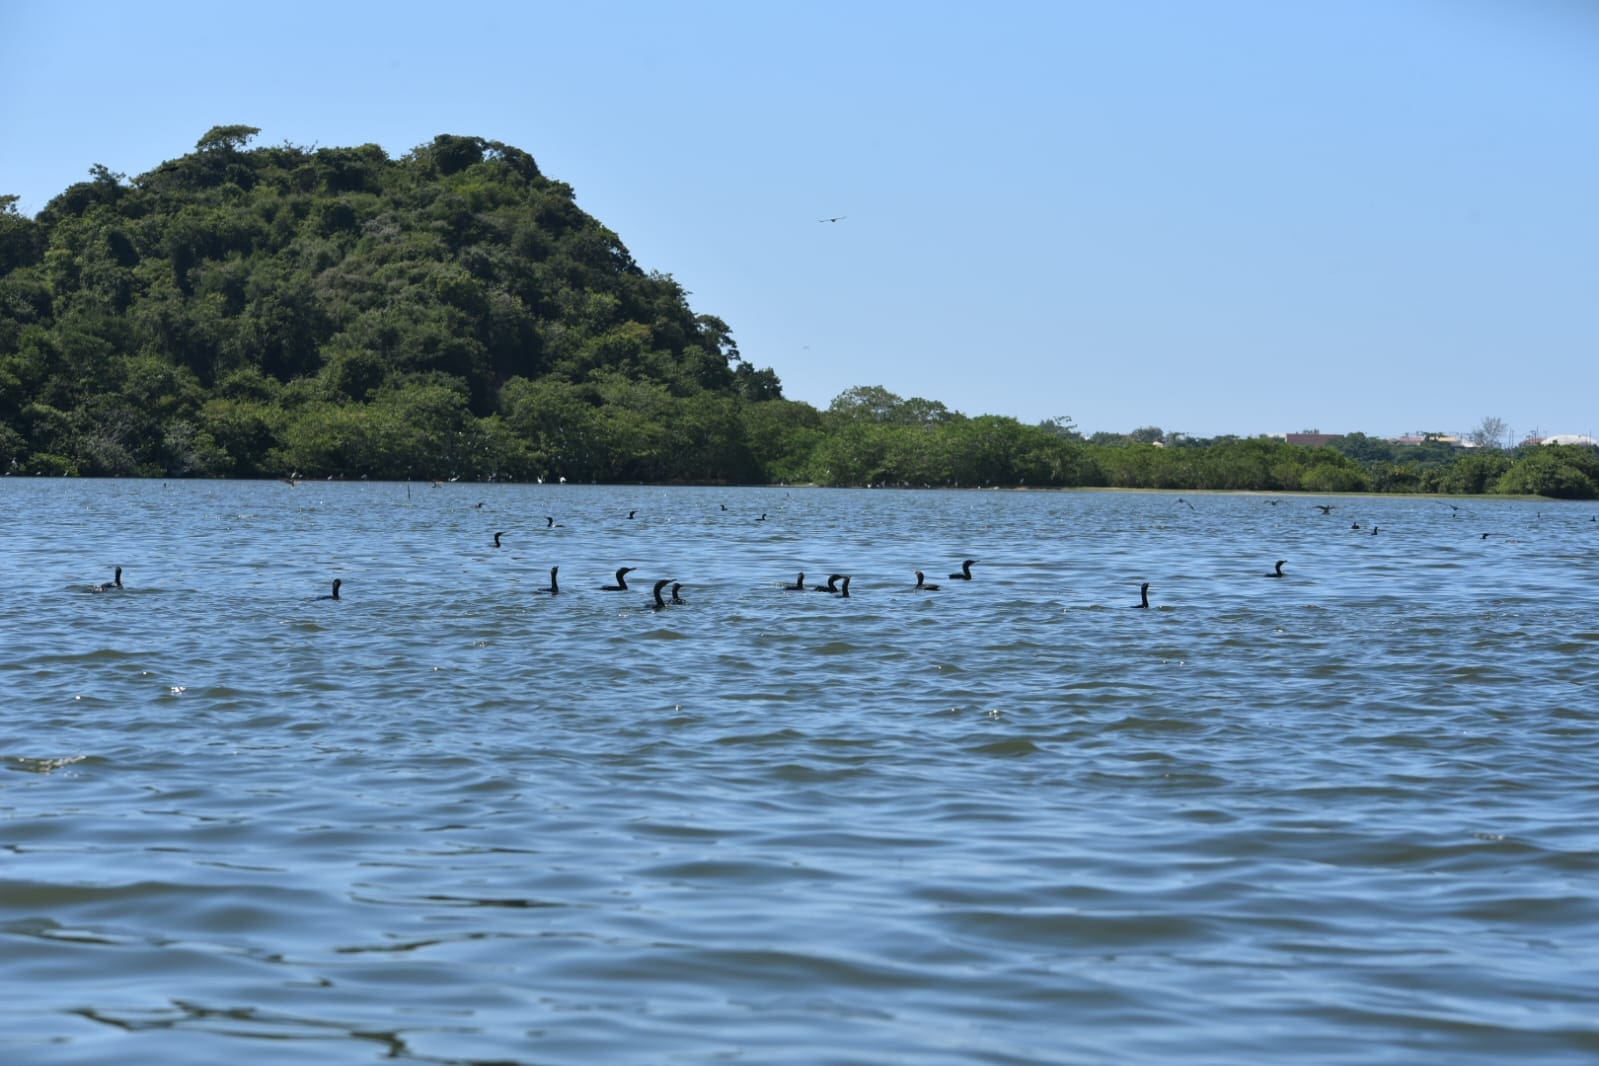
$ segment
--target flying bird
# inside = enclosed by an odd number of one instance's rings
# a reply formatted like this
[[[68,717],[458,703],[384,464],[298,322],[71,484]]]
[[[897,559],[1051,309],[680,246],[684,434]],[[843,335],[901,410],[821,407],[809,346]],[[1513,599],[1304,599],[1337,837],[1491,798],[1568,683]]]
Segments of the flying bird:
[[[835,216],[831,217],[827,217],[818,219],[818,222],[829,223],[835,223],[846,218],[848,216]]]

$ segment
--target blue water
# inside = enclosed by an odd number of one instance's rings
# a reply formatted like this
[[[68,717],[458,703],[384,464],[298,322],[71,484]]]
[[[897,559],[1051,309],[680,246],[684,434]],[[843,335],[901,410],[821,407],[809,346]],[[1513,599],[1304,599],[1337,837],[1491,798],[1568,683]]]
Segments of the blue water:
[[[0,481],[0,638],[0,1062],[949,1063],[1583,1062],[1599,1059],[1599,507],[1534,501],[1194,494],[929,492],[305,483]],[[850,599],[780,589],[798,573],[853,575]],[[681,581],[685,606],[647,609],[658,578]],[[978,560],[971,583],[945,579],[964,557]],[[598,591],[625,564],[632,592]],[[123,566],[124,591],[88,593]],[[911,592],[917,568],[943,589]],[[1128,609],[1147,580],[1153,609]],[[562,594],[540,596],[558,565]]]

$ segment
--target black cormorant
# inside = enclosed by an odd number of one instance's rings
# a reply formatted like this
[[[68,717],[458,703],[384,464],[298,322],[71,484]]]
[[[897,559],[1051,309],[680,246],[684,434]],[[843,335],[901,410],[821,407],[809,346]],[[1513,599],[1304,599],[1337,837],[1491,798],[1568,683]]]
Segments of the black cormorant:
[[[937,584],[926,583],[923,572],[919,570],[915,572],[917,580],[914,589],[920,591],[938,591],[941,587]]]
[[[340,589],[342,584],[342,580],[336,578],[332,583],[331,593],[327,595],[316,597],[317,600],[340,600]]]
[[[1141,603],[1134,605],[1129,605],[1135,608],[1147,609],[1149,607],[1148,592],[1150,586],[1150,582],[1143,582],[1140,589]]]
[[[804,572],[799,572],[795,583],[791,585],[786,585],[782,586],[784,591],[804,591],[806,587],[804,583]]]
[[[629,567],[621,567],[615,573],[616,584],[601,586],[601,590],[606,591],[627,591],[628,587],[625,578],[625,574],[632,572],[637,568]]]
[[[657,610],[663,610],[667,605],[662,596],[662,589],[671,583],[671,579],[661,579],[656,582],[653,587],[653,600],[652,609]]]
[[[1283,569],[1286,560],[1277,560],[1275,566],[1275,571],[1262,576],[1270,578],[1280,578],[1285,576]]]
[[[672,585],[670,602],[675,605],[681,605],[686,603],[680,595],[681,583],[675,582]]]
[[[842,575],[832,573],[829,577],[826,585],[812,585],[810,590],[837,594],[838,589],[837,584]]]
[[[114,578],[112,582],[99,584],[90,586],[90,592],[100,593],[123,590],[123,584],[121,578],[122,572],[122,568],[119,566],[115,568]]]
[[[504,531],[494,532],[494,546],[496,549],[501,548],[501,539],[504,534]]]
[[[971,580],[972,576],[970,570],[971,566],[977,561],[968,559],[961,564],[961,571],[956,573],[949,574],[949,579]]]

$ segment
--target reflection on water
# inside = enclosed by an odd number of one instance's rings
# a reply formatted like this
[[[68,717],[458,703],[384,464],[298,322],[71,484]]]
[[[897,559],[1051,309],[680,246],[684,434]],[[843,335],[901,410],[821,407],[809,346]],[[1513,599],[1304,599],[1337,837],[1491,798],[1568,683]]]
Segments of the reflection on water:
[[[0,941],[11,990],[0,1010],[5,1061],[428,1061],[1240,1062],[1593,1061],[1599,1049],[1595,1014],[1599,640],[1595,507],[1523,501],[1087,493],[1027,493],[5,480],[0,681]],[[851,597],[781,590],[802,570],[809,584],[851,574]],[[660,578],[683,583],[684,606],[646,608]],[[125,589],[91,596],[121,565]],[[625,565],[631,592],[600,592]],[[943,589],[914,592],[916,569]]]

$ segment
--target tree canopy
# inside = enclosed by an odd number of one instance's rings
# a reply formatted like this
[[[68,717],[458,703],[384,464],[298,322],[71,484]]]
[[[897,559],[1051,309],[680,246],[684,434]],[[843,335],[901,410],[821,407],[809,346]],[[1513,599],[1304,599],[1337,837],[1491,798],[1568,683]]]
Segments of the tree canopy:
[[[545,177],[529,153],[483,138],[445,134],[395,160],[371,143],[353,148],[249,147],[257,127],[219,124],[200,137],[195,151],[130,180],[98,165],[30,220],[16,213],[14,196],[0,204],[0,463],[18,470],[96,474],[413,476],[751,479],[759,474],[744,438],[743,409],[783,398],[776,374],[743,362],[725,321],[690,309],[685,291],[668,275],[640,270],[617,235],[577,207],[571,187]]]
[[[189,153],[132,179],[98,163],[31,218],[18,213],[16,196],[0,194],[0,472],[116,476],[312,476],[733,482],[806,481],[831,485],[954,486],[1092,486],[1289,491],[1505,492],[1588,498],[1599,494],[1599,464],[1591,447],[1458,451],[1442,440],[1407,446],[1353,434],[1316,449],[1268,439],[1199,441],[1149,425],[1085,438],[1065,415],[1030,426],[1000,415],[965,416],[936,400],[901,396],[878,384],[847,388],[825,411],[785,399],[777,373],[747,360],[725,319],[694,308],[671,275],[640,269],[617,234],[577,207],[571,186],[545,176],[527,151],[480,137],[444,134],[396,159],[374,143],[351,147],[252,146],[258,127],[214,125]],[[1485,419],[1477,436],[1496,441],[1502,424]]]

